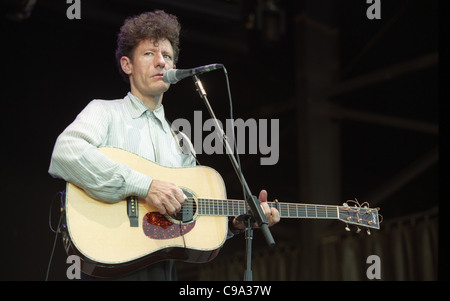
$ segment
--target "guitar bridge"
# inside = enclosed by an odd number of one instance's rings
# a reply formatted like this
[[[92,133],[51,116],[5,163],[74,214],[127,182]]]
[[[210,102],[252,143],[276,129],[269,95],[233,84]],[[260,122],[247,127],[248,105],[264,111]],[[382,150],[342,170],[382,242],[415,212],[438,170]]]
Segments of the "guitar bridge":
[[[127,198],[127,212],[129,219],[130,223],[130,227],[138,227],[139,225],[139,219],[138,202],[138,198],[135,196],[131,196]]]

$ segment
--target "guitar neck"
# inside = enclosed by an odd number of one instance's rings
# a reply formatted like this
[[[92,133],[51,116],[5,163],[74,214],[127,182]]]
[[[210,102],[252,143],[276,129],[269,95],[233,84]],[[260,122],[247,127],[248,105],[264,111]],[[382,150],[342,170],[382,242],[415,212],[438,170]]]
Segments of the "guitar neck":
[[[296,203],[290,203],[268,202],[269,207],[276,207],[280,213],[281,218],[302,218],[325,219],[338,219],[338,206],[304,204]],[[228,200],[206,199],[198,199],[198,214],[201,215],[226,216],[237,216],[249,213],[249,207],[246,201],[240,200]]]

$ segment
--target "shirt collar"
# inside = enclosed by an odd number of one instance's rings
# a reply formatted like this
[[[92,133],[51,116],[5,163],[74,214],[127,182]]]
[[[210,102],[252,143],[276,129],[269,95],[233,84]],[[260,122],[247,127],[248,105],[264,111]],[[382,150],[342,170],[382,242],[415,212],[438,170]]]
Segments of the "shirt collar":
[[[168,124],[165,118],[165,114],[163,105],[161,103],[161,106],[153,111],[148,109],[148,108],[140,99],[135,96],[130,92],[128,92],[127,97],[131,100],[127,102],[127,106],[132,118],[134,119],[138,118],[147,111],[154,116],[159,120],[163,130],[167,133],[169,131],[170,131]]]

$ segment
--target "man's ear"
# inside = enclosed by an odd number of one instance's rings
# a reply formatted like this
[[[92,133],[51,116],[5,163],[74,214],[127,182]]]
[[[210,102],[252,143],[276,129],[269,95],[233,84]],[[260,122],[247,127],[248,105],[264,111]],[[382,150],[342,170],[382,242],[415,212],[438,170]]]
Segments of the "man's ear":
[[[121,67],[124,73],[128,75],[130,75],[132,72],[132,64],[131,59],[126,56],[122,56],[120,60]]]

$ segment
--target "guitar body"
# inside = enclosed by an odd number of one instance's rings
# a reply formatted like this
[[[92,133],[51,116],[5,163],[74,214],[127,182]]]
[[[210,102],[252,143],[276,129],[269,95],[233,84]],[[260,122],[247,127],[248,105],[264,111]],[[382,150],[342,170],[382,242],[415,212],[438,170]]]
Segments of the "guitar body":
[[[200,263],[212,260],[217,255],[227,236],[228,226],[228,216],[205,216],[195,215],[191,221],[183,222],[171,221],[158,213],[156,209],[139,199],[136,205],[138,214],[137,225],[131,227],[126,200],[115,203],[106,203],[95,200],[89,196],[81,189],[71,183],[67,183],[65,215],[67,226],[63,234],[64,245],[68,254],[78,255],[81,259],[81,268],[84,273],[97,277],[112,277],[126,274],[162,260],[172,259]],[[169,168],[160,166],[143,158],[123,150],[114,148],[100,148],[99,150],[111,159],[119,163],[128,165],[133,169],[156,179],[171,182],[198,198],[221,199],[226,198],[226,190],[221,176],[213,169],[201,166],[185,168]]]

